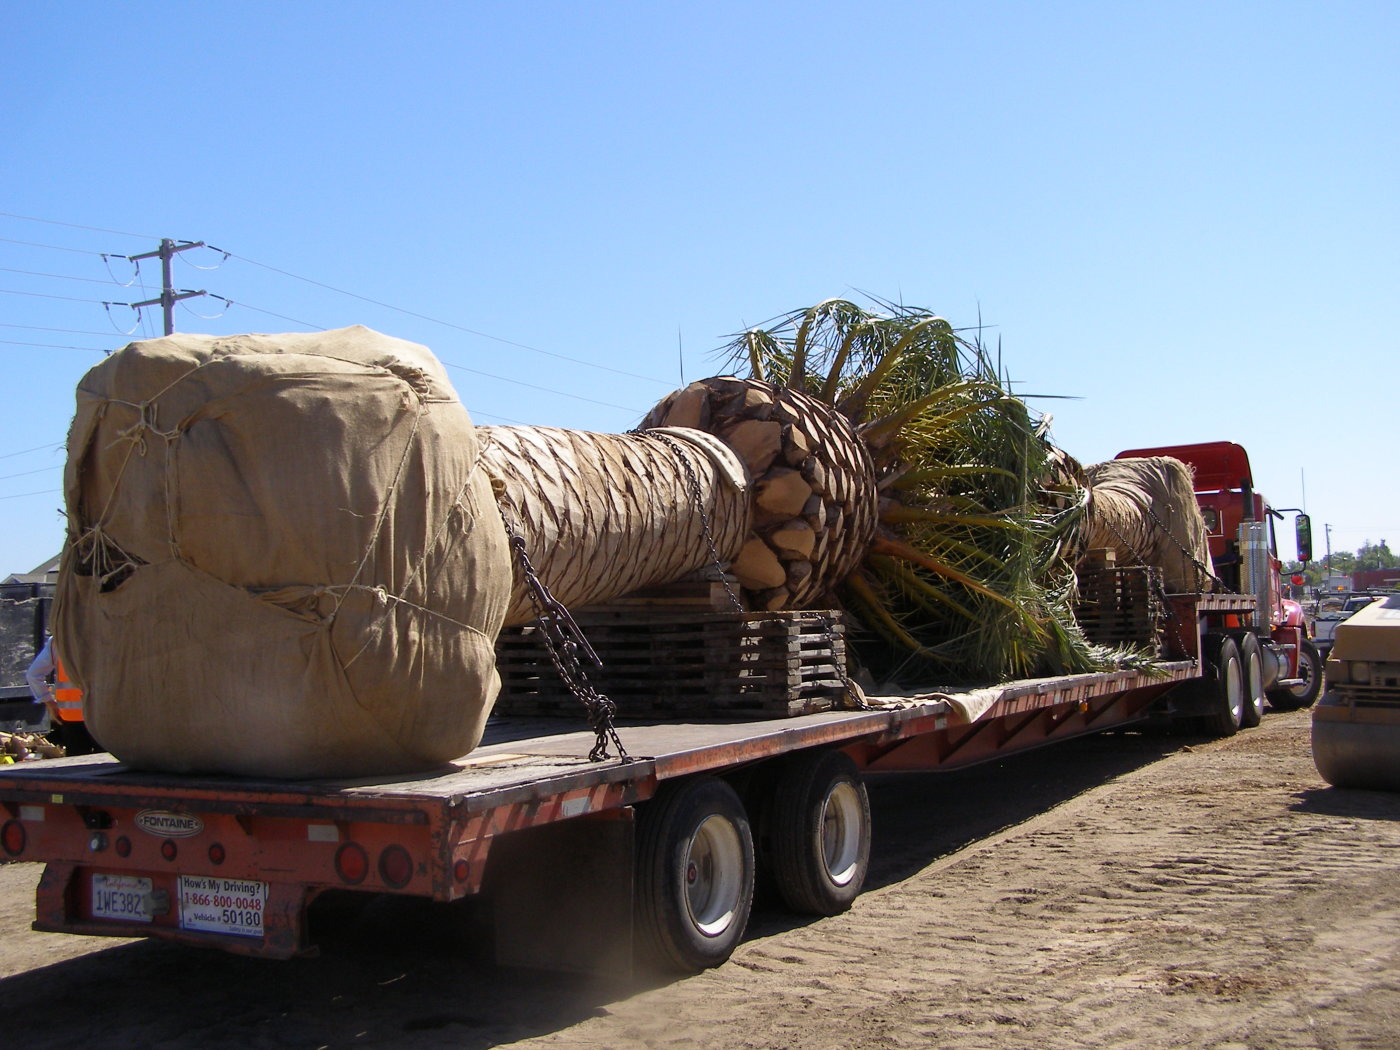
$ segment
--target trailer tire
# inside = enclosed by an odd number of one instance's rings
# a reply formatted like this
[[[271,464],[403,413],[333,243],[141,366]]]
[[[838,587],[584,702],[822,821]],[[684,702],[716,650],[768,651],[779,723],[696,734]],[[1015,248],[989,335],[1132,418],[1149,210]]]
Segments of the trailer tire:
[[[1255,728],[1261,723],[1265,707],[1266,695],[1263,683],[1263,673],[1262,652],[1258,639],[1253,635],[1247,634],[1241,638],[1238,644],[1241,660],[1244,688],[1244,705],[1241,724],[1244,728]]]
[[[655,798],[637,808],[636,933],[640,953],[660,969],[694,973],[726,962],[744,934],[753,900],[755,867],[753,836],[740,796],[726,782],[712,777],[699,777],[664,786]]]
[[[1233,735],[1241,728],[1247,703],[1242,665],[1239,648],[1233,639],[1227,636],[1219,641],[1214,662],[1217,677],[1209,686],[1211,693],[1210,712],[1203,717],[1203,724],[1205,731],[1214,736],[1224,737]]]
[[[770,841],[766,861],[780,895],[791,911],[828,917],[846,911],[860,893],[868,870],[871,844],[871,813],[866,787],[854,762],[841,751],[806,752],[791,757],[777,784],[770,812]]]
[[[1312,641],[1304,639],[1300,641],[1298,659],[1298,676],[1304,683],[1295,687],[1283,687],[1269,691],[1268,698],[1271,706],[1277,711],[1290,711],[1311,707],[1316,701],[1320,693],[1323,681],[1323,669],[1321,656]]]

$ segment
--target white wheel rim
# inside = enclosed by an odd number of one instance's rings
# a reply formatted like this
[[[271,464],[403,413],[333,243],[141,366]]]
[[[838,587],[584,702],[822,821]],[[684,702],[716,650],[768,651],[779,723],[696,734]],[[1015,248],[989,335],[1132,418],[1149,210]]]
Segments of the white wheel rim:
[[[738,908],[743,886],[743,854],[742,841],[738,830],[731,821],[719,815],[713,814],[705,818],[691,838],[686,851],[684,868],[686,905],[692,923],[697,930],[707,937],[721,936],[732,923]]]
[[[1262,711],[1264,699],[1264,692],[1262,682],[1262,660],[1257,654],[1252,654],[1246,665],[1248,694],[1251,705],[1258,711]]]
[[[1238,660],[1231,660],[1226,666],[1226,685],[1229,710],[1233,719],[1237,722],[1242,718],[1244,707],[1244,690]]]
[[[846,886],[855,877],[859,865],[863,835],[863,811],[858,790],[848,780],[836,784],[824,802],[820,830],[822,859],[829,879],[835,886]]]

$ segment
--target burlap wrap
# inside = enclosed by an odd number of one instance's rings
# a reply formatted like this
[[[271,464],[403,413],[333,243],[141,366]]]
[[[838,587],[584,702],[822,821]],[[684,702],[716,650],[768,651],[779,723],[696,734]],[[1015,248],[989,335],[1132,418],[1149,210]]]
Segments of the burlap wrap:
[[[57,645],[84,694],[87,722],[98,741],[126,763],[150,769],[286,777],[371,775],[425,769],[475,748],[499,686],[493,648],[511,592],[512,572],[504,533],[470,418],[428,349],[356,327],[325,333],[220,337],[182,335],[132,344],[93,368],[79,385],[65,478],[69,525],[56,614]]]
[[[1090,493],[1083,545],[1086,550],[1112,548],[1119,566],[1149,565],[1162,569],[1164,588],[1170,593],[1197,593],[1214,589],[1206,526],[1194,494],[1192,469],[1186,464],[1169,456],[1113,460],[1085,467]]]

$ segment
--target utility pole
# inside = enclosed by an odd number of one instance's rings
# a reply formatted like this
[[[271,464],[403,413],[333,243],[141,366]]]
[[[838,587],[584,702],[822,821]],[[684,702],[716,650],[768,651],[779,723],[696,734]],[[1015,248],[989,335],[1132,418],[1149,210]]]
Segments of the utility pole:
[[[1329,523],[1324,525],[1326,544],[1326,557],[1327,575],[1330,577],[1332,573],[1332,566],[1330,540],[1330,533],[1331,527]]]
[[[171,285],[171,261],[175,254],[187,250],[204,246],[204,242],[183,242],[178,245],[170,239],[161,239],[160,247],[156,251],[126,257],[133,262],[148,258],[160,258],[162,266],[162,290],[159,298],[130,304],[134,308],[159,304],[163,308],[164,322],[164,334],[168,336],[174,334],[173,306],[178,301],[207,294],[205,290],[193,291],[187,290],[176,292]]]

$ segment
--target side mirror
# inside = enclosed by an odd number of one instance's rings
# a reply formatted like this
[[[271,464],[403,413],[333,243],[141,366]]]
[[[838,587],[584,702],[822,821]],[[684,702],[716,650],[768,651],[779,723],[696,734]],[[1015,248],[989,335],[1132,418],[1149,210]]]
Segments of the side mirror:
[[[1312,542],[1310,518],[1306,513],[1299,513],[1296,519],[1295,526],[1297,549],[1297,560],[1305,565],[1312,560]]]

